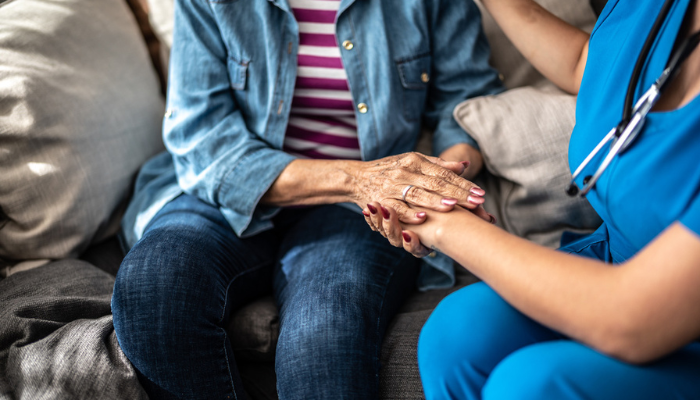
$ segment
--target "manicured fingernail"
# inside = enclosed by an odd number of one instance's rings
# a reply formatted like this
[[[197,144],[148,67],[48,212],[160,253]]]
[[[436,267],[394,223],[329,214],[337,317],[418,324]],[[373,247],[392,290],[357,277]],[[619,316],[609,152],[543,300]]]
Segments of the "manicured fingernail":
[[[470,163],[469,161],[462,161],[461,164],[463,164],[465,168],[465,169],[469,167]]]
[[[474,187],[470,189],[470,191],[471,193],[477,196],[483,196],[485,195],[485,191],[483,189],[475,187]]]
[[[489,216],[491,220],[490,222],[493,224],[496,224],[497,220],[495,216],[489,213],[487,213]]]
[[[427,214],[424,212],[418,212],[417,214],[416,212],[416,217],[421,219],[425,217],[426,217]]]
[[[409,243],[411,242],[411,238],[409,234],[405,232],[402,232],[402,235],[405,242]]]
[[[367,207],[372,214],[376,214],[377,213],[377,209],[373,206],[369,204],[367,204]]]
[[[363,209],[362,214],[365,216],[370,216],[369,212],[368,212],[364,210]]]
[[[458,201],[456,199],[450,198],[445,198],[441,200],[442,204],[448,206],[452,206],[456,205]]]
[[[389,220],[390,218],[390,214],[388,210],[383,206],[380,206],[383,217],[385,220]]]
[[[479,205],[484,203],[485,201],[486,200],[482,197],[479,197],[469,196],[467,200],[471,203],[474,204]]]

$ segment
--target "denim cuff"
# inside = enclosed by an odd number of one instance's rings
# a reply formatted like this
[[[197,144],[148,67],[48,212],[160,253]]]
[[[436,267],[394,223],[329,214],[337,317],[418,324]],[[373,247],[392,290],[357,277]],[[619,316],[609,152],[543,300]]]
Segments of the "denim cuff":
[[[238,236],[243,237],[251,236],[272,226],[269,217],[275,215],[278,209],[274,207],[267,207],[255,216],[256,223],[252,223],[259,201],[282,172],[296,157],[279,150],[267,148],[257,150],[244,156],[228,173],[224,178],[219,188],[218,201],[226,218]]]
[[[433,135],[433,155],[438,156],[447,149],[457,144],[465,143],[473,147],[478,150],[480,149],[478,143],[465,130],[460,127],[452,115],[451,113],[447,116],[443,117]]]

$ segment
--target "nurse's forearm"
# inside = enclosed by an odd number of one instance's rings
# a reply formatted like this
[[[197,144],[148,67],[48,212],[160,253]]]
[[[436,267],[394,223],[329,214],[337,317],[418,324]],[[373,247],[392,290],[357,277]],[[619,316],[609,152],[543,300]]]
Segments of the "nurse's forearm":
[[[697,308],[700,296],[696,287],[700,282],[697,260],[700,255],[700,240],[677,223],[626,264],[614,267],[604,263],[548,249],[519,238],[464,212],[453,212],[454,216],[437,231],[434,245],[481,278],[517,309],[539,322],[605,353],[629,362],[641,363],[653,360],[672,351],[697,338],[700,333],[700,312]],[[426,224],[430,224],[431,213]]]
[[[616,299],[612,297],[616,289],[616,270],[603,263],[561,253],[534,244],[510,234],[495,226],[481,221],[469,214],[453,212],[453,217],[437,231],[434,246],[468,269],[487,283],[511,304],[527,315],[539,322],[599,349],[605,350],[606,344],[601,338],[613,336],[615,318],[606,318],[606,311],[616,307]]]
[[[510,40],[527,59],[546,77],[565,91],[575,94],[578,92],[587,58],[589,34],[569,24],[550,13],[532,0],[481,0],[484,5]]]

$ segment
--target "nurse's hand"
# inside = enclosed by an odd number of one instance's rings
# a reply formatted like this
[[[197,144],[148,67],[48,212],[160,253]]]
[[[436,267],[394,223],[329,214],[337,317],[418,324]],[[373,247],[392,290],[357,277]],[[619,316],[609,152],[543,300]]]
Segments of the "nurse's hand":
[[[375,199],[380,199],[385,207],[393,209],[400,221],[406,223],[421,223],[425,218],[425,212],[413,209],[409,206],[416,206],[435,211],[448,212],[458,205],[467,209],[476,210],[484,201],[485,191],[462,177],[469,163],[453,161],[448,162],[438,158],[426,156],[418,153],[407,153],[388,157],[373,161],[359,163],[351,173],[352,179],[349,183],[352,185],[353,201],[365,210],[369,214],[371,209],[366,205]]]
[[[419,224],[401,224],[394,209],[377,202],[373,202],[368,205],[370,212],[363,211],[366,221],[372,229],[382,234],[394,247],[402,247],[416,257],[420,258],[429,254],[433,251],[440,251],[434,247],[436,234],[448,234],[451,229],[450,223],[456,213],[470,213],[490,223],[496,223],[496,218],[487,212],[480,206],[473,210],[467,210],[458,206],[451,211],[446,213],[414,207],[409,207],[426,215],[423,222]]]

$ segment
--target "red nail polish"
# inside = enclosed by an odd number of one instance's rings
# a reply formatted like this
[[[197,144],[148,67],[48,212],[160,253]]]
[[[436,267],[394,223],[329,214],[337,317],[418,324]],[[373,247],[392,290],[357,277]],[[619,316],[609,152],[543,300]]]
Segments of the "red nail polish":
[[[418,212],[417,214],[416,212],[416,217],[421,219],[425,217],[426,217],[427,214],[424,212]]]
[[[491,220],[490,223],[492,224],[496,224],[497,220],[495,216],[489,213],[487,213],[489,216]]]
[[[470,163],[469,161],[462,161],[461,164],[463,164],[465,168],[465,169],[469,167]]]
[[[411,238],[409,234],[405,232],[402,232],[402,235],[405,242],[409,243],[411,242]]]
[[[367,212],[363,210],[362,213],[364,216],[369,216],[371,215]]]
[[[448,206],[452,206],[456,205],[458,201],[456,199],[450,198],[445,198],[443,199],[442,200],[442,204]]]
[[[473,194],[479,196],[483,196],[485,195],[485,191],[483,189],[474,187],[475,188],[471,188],[470,191]]]
[[[377,209],[373,206],[369,204],[367,204],[367,207],[372,214],[376,214],[377,213]]]
[[[390,213],[384,206],[380,206],[383,217],[385,220],[389,220],[390,218]]]

